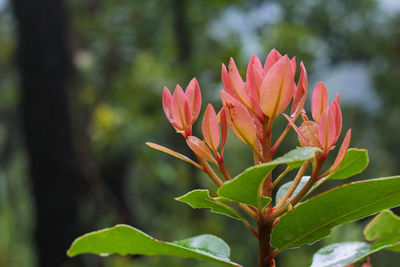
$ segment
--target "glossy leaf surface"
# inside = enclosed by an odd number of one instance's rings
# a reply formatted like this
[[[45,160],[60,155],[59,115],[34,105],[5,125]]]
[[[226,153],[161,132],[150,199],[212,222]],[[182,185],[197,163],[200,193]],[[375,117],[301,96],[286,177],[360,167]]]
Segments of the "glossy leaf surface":
[[[293,150],[282,156],[268,163],[258,165],[247,169],[236,177],[222,185],[218,191],[218,195],[227,198],[246,204],[251,205],[257,208],[261,208],[268,204],[270,199],[259,197],[262,184],[269,173],[277,166],[281,164],[286,164],[291,167],[296,168],[300,166],[304,161],[309,160],[315,157],[315,154],[318,148],[304,147]]]
[[[180,197],[176,198],[176,200],[189,204],[193,208],[210,208],[212,212],[222,214],[236,219],[241,220],[240,215],[234,209],[219,201],[214,198],[210,197],[208,190],[204,189],[205,190],[197,189],[199,190],[194,190]]]
[[[374,241],[373,247],[378,247],[384,245],[398,243],[400,244],[400,217],[395,215],[394,213],[389,210],[385,210],[378,214],[366,227],[363,232],[366,240],[370,241]],[[390,249],[400,252],[400,245]]]
[[[344,267],[349,265],[362,259],[371,254],[391,246],[392,245],[385,245],[373,248],[368,243],[364,242],[345,242],[341,243],[337,243],[324,247],[319,250],[314,255],[310,267]]]
[[[282,199],[282,198],[286,193],[292,184],[294,182],[290,182],[283,184],[278,190],[276,196],[277,198]],[[304,186],[307,182],[309,180],[310,176],[303,176],[297,187],[294,191],[292,195],[293,196],[295,196]]]
[[[331,174],[330,179],[344,179],[355,175],[360,173],[368,166],[369,160],[368,154],[367,150],[363,149],[358,149],[352,148],[348,150],[346,155],[340,166],[336,171]]]
[[[106,256],[110,254],[131,255],[163,255],[176,256],[186,258],[191,258],[225,264],[232,266],[241,266],[229,260],[230,250],[227,244],[219,238],[212,235],[202,235],[180,241],[170,242],[165,242],[155,239],[139,230],[127,225],[116,225],[116,226],[106,229],[86,234],[76,239],[67,252],[68,256],[72,257],[81,254],[91,253]]]
[[[400,196],[399,192],[400,184],[400,177],[389,177],[352,183],[339,187],[333,189],[325,193],[319,195],[296,206],[289,212],[281,217],[279,221],[274,228],[272,234],[272,245],[280,250],[297,247],[306,244],[311,244],[330,234],[332,228],[338,225],[357,220],[373,214],[382,210],[400,205]]]

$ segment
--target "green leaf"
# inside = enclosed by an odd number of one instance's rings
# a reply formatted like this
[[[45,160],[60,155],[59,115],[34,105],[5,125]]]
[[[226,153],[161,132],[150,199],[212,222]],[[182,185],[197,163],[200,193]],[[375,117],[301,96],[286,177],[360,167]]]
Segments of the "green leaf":
[[[400,205],[400,196],[399,192],[400,184],[400,177],[390,177],[351,183],[340,187],[335,188],[325,193],[319,195],[296,206],[289,212],[281,217],[272,232],[271,244],[280,251],[284,249],[297,247],[306,244],[310,244],[315,242],[330,234],[332,228],[338,225],[357,220],[373,214],[382,210]]]
[[[271,164],[272,162],[277,165],[282,164],[286,164],[291,167],[293,168],[297,168],[301,166],[305,161],[310,160],[314,158],[316,152],[320,151],[320,149],[319,148],[311,147],[299,147],[301,148],[297,148],[290,151],[284,155],[270,162]]]
[[[184,240],[172,242],[165,242],[155,239],[139,230],[127,225],[116,225],[114,227],[86,234],[76,239],[67,252],[68,256],[72,257],[81,254],[89,253],[104,256],[111,254],[129,255],[163,255],[176,256],[186,258],[191,258],[225,264],[233,266],[241,266],[229,260],[230,250],[227,244],[219,238],[211,235],[202,235]]]
[[[332,173],[329,178],[330,179],[344,179],[355,175],[360,173],[368,166],[369,160],[368,154],[367,150],[363,149],[358,149],[352,148],[348,150],[346,155],[343,161],[337,170]]]
[[[237,211],[225,204],[217,200],[217,198],[211,198],[207,189],[203,190],[197,189],[199,190],[194,190],[182,196],[174,199],[189,204],[193,208],[210,208],[212,212],[222,214],[236,219],[241,220],[241,216]]]
[[[320,149],[317,148],[303,147],[291,151],[284,155],[270,162],[251,167],[247,169],[233,179],[224,183],[219,189],[217,193],[220,196],[236,201],[253,206],[259,209],[261,209],[267,205],[272,199],[264,197],[260,198],[260,193],[262,185],[268,174],[277,166],[281,164],[286,164],[292,168],[296,168],[302,165],[305,161],[313,159],[315,157],[315,153]]]
[[[290,182],[283,184],[278,190],[276,196],[277,198],[282,199],[283,197],[286,193],[292,184],[294,182]],[[293,196],[295,196],[304,186],[308,181],[310,177],[311,176],[303,176],[297,187],[294,191],[292,195]]]
[[[400,218],[388,210],[386,210],[379,213],[364,229],[364,235],[367,241],[375,241],[374,245],[364,242],[346,242],[333,244],[320,249],[313,257],[311,267],[344,267],[350,264],[358,261],[373,253],[377,252],[384,249],[387,249],[399,251],[400,246]]]
[[[400,218],[394,214],[389,210],[387,210],[380,213],[368,224],[364,230],[364,236],[366,240],[370,241],[374,241],[374,247],[378,247],[384,245],[396,243],[400,243]],[[400,252],[400,246],[398,246],[390,249]]]
[[[324,247],[317,251],[314,255],[311,262],[310,267],[344,267],[363,259],[364,258],[369,255],[391,246],[392,245],[385,245],[377,247],[371,247],[371,245],[365,242],[345,242],[341,243],[337,243]]]

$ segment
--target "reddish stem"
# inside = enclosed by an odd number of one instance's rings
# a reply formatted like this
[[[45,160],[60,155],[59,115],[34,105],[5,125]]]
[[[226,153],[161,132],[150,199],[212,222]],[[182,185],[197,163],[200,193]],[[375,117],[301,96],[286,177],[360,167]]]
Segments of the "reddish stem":
[[[227,180],[231,180],[232,178],[228,171],[224,162],[224,159],[223,158],[219,158],[218,162],[218,166],[221,172]]]
[[[273,257],[270,257],[271,253],[270,239],[272,228],[273,223],[271,222],[264,223],[260,222],[258,222],[258,235],[259,233],[258,239],[259,247],[258,266],[261,267],[270,267],[274,266],[274,262]]]

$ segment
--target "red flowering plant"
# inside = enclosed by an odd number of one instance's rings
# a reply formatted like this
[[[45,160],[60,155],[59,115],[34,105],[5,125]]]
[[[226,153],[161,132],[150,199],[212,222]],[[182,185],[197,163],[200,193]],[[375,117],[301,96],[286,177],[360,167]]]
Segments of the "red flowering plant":
[[[247,68],[246,81],[244,81],[231,57],[228,67],[222,65],[221,77],[224,89],[221,93],[223,108],[216,113],[211,103],[207,105],[202,122],[202,139],[193,135],[192,127],[199,115],[202,101],[200,87],[195,77],[184,91],[178,84],[172,94],[166,87],[163,93],[162,102],[165,114],[177,133],[181,134],[197,159],[196,161],[167,148],[153,143],[147,145],[190,163],[208,175],[217,187],[216,196],[211,196],[208,189],[197,189],[175,199],[196,208],[209,208],[213,212],[228,216],[242,222],[259,242],[258,267],[275,266],[275,256],[285,250],[313,243],[329,235],[333,227],[379,213],[364,230],[365,241],[336,243],[318,250],[310,262],[310,266],[347,266],[383,249],[400,250],[400,219],[387,209],[400,205],[400,177],[379,178],[345,184],[308,199],[308,194],[323,183],[333,179],[344,179],[362,172],[369,162],[367,150],[350,148],[351,130],[347,131],[338,150],[336,147],[342,131],[342,116],[339,95],[329,104],[328,91],[324,83],[320,82],[314,88],[311,101],[311,121],[304,110],[308,89],[308,78],[303,62],[300,63],[300,74],[296,85],[295,76],[297,64],[295,58],[290,59],[287,55],[283,56],[273,48],[263,65],[257,56],[252,57]],[[183,240],[171,242],[159,241],[132,227],[125,225],[118,226],[87,234],[75,240],[68,252],[69,257],[84,253],[106,254],[115,253],[123,254],[164,255],[187,257],[234,266],[241,266],[229,259],[229,248],[225,242],[213,235],[202,235]],[[224,150],[227,139],[228,125],[235,135],[250,148],[253,154],[254,165],[233,177],[224,161]],[[279,157],[275,157],[276,152],[292,128],[296,131],[300,146]],[[276,140],[271,139],[275,119],[282,115],[287,119],[287,125]],[[336,158],[330,166],[325,166],[328,153],[336,153]],[[279,175],[273,176],[272,171],[279,165],[287,166]],[[289,177],[290,181],[277,188],[278,183],[285,177]],[[297,172],[291,176],[287,174]]]

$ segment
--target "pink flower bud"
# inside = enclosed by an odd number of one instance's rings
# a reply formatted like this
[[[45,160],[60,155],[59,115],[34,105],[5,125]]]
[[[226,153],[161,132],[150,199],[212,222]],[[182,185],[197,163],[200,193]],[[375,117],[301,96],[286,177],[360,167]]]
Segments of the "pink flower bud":
[[[227,136],[227,122],[225,110],[223,107],[219,113],[220,122],[221,138],[221,146],[220,153],[221,157],[223,157],[225,144],[226,144]]]
[[[282,56],[276,49],[272,49],[268,55],[265,62],[264,67],[264,72],[267,73],[271,68]]]
[[[346,134],[344,138],[338,153],[334,162],[331,166],[325,173],[329,173],[335,171],[340,165],[344,159],[347,153],[348,148],[350,143],[351,137],[351,129],[349,129]]]
[[[329,107],[323,112],[319,125],[319,140],[320,144],[323,149],[323,150],[326,154],[329,150],[334,144],[337,139],[336,138],[336,129],[335,114],[332,109]]]
[[[177,85],[173,95],[172,98],[172,115],[174,119],[179,130],[182,129],[186,133],[187,133],[191,132],[190,127],[191,129],[192,113],[190,109],[189,104],[184,93],[182,89],[179,85]]]
[[[331,148],[337,141],[340,135],[342,127],[342,116],[339,104],[338,105],[339,96],[337,99],[333,100],[330,107],[329,106],[324,110],[319,123],[319,137],[320,143],[325,153],[327,153]]]
[[[197,156],[202,158],[215,164],[217,164],[217,162],[212,154],[210,150],[204,142],[198,138],[194,136],[189,136],[186,140],[186,141],[188,145],[191,149]]]
[[[200,112],[201,108],[201,103],[202,101],[200,88],[196,78],[193,78],[189,84],[186,90],[185,95],[189,105],[192,115],[191,125],[192,125],[197,118]]]
[[[163,95],[162,99],[162,103],[165,115],[172,125],[176,128],[178,127],[175,122],[172,115],[172,106],[171,108],[172,102],[172,96],[168,88],[166,87],[164,87]],[[182,130],[181,128],[180,130]]]
[[[332,101],[331,106],[324,104],[328,102],[326,87],[321,83],[319,83],[314,91],[313,98],[313,117],[318,119],[319,115],[320,109],[323,108],[319,123],[307,120],[299,128],[294,124],[294,120],[285,115],[291,125],[296,131],[298,134],[299,141],[302,146],[310,146],[322,148],[325,155],[327,155],[337,141],[340,135],[342,127],[342,116],[339,104],[340,100],[338,94],[336,99]],[[334,164],[340,164],[344,157],[347,150],[348,145],[350,141],[351,131],[349,131],[346,136],[342,145],[340,151]],[[297,96],[295,97],[294,103],[298,103]]]
[[[308,87],[308,80],[307,73],[304,66],[303,62],[300,63],[301,70],[299,80],[294,96],[294,98],[291,111],[291,117],[295,119],[298,117],[302,110],[307,97]]]
[[[261,109],[265,115],[269,117],[272,121],[278,114],[282,113],[289,104],[294,92],[293,82],[294,76],[291,65],[290,61],[287,56],[284,56],[275,63],[268,72],[261,86],[260,93],[260,103]]]
[[[318,138],[319,128],[318,124],[312,121],[306,121],[302,123],[302,124],[299,128],[299,130],[301,134],[298,135],[299,142],[301,146],[305,147],[309,146],[314,147],[320,147],[319,139]]]
[[[259,91],[264,77],[263,72],[264,72],[261,63],[259,59],[256,55],[253,55],[248,65],[246,76],[246,84],[250,94],[250,96],[259,102]]]
[[[199,85],[196,79],[192,79],[187,88],[185,94],[181,87],[177,85],[172,96],[170,92],[166,86],[164,89],[162,103],[163,101],[163,108],[167,118],[177,131],[182,133],[186,137],[192,135],[192,126],[195,121],[200,113],[201,105],[201,94]]]
[[[254,111],[260,119],[261,117],[262,119],[263,115],[259,104],[260,102],[259,97],[261,85],[265,75],[260,61],[257,56],[253,55],[248,65],[246,76],[246,86],[249,92],[251,104]]]
[[[224,106],[226,116],[228,123],[235,134],[244,142],[250,145],[254,144],[256,140],[256,127],[253,120],[251,116],[245,107],[233,97],[224,91],[221,91],[221,95]]]
[[[234,90],[236,95],[238,98],[238,100],[251,110],[252,108],[250,97],[246,87],[246,85],[243,81],[233,59],[234,58],[230,58],[229,67],[229,75],[233,90]]]
[[[211,104],[208,104],[203,119],[202,128],[203,136],[205,141],[214,152],[216,155],[220,140],[219,128],[217,116],[213,107]]]
[[[335,123],[336,135],[335,142],[336,142],[340,135],[342,128],[342,115],[339,103],[340,99],[339,101],[338,97],[335,101],[334,99],[331,105],[331,108],[334,114],[335,119]],[[336,96],[339,97],[339,96],[340,95]]]
[[[292,69],[293,74],[297,73],[296,72],[296,57],[293,57],[290,61]]]
[[[328,99],[328,92],[326,87],[323,82],[319,82],[314,89],[312,97],[312,103],[311,107],[313,120],[314,119],[318,124],[323,113],[328,107],[329,106]]]
[[[227,70],[225,65],[223,64],[222,63],[221,73],[221,77],[223,85],[224,88],[226,92],[227,92],[234,97],[238,99],[230,81],[229,74]]]
[[[336,98],[337,103],[340,105],[340,97],[339,93],[337,93]]]

